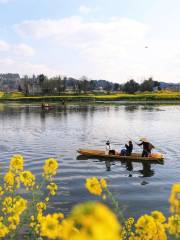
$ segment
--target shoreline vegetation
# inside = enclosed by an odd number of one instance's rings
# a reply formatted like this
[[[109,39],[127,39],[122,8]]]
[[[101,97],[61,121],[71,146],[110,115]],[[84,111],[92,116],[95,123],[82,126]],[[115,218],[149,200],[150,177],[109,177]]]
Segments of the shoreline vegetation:
[[[53,101],[55,102],[62,101],[66,102],[81,101],[79,102],[86,101],[100,102],[103,101],[143,101],[147,102],[156,101],[172,101],[170,102],[176,101],[180,101],[180,92],[164,91],[160,91],[156,92],[147,92],[131,94],[124,93],[118,92],[120,93],[110,93],[112,92],[105,93],[85,93],[81,94],[69,93],[59,95],[51,96],[47,95],[39,96],[41,95],[35,96],[24,96],[26,95],[20,92],[9,92],[11,93],[0,92],[0,102],[7,101],[29,102],[49,102]]]

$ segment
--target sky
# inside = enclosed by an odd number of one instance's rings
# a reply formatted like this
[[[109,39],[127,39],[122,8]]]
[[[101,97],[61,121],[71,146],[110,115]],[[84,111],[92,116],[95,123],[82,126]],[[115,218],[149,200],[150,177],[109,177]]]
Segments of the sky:
[[[151,77],[156,80],[170,82],[180,82],[180,33],[179,29],[180,17],[179,11],[180,7],[180,0],[75,0],[0,0],[0,73],[18,73],[22,76],[43,73],[49,76],[61,75],[78,78],[85,76],[89,79],[105,79],[114,82],[123,83],[133,78],[140,83],[145,79]]]

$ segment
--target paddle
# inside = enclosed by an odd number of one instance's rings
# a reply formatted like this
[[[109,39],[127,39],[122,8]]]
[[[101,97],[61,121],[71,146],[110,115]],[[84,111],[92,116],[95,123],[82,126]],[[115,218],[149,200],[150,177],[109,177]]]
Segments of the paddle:
[[[126,135],[127,138],[130,138],[128,139],[132,141],[136,144],[140,147],[141,148],[143,147],[141,145],[139,146],[139,144],[134,140],[128,136]],[[160,149],[159,149],[153,145],[154,147],[155,148],[160,151]],[[150,142],[150,144],[151,144],[151,143]]]
[[[139,146],[139,144],[133,139],[126,135],[127,138],[132,141],[137,145]],[[141,146],[140,145],[140,147],[141,147]]]

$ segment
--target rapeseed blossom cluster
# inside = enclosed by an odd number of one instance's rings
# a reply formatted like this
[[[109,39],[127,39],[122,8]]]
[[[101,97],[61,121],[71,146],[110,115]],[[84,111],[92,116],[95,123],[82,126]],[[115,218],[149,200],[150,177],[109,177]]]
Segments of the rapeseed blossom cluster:
[[[177,214],[173,215],[168,218],[168,222],[166,226],[167,230],[168,230],[169,234],[177,238],[178,239],[180,239],[180,214]]]
[[[67,240],[71,239],[76,240],[112,240],[121,240],[121,226],[118,221],[117,218],[113,212],[107,207],[104,204],[100,203],[89,202],[75,206],[70,215],[63,223],[62,238],[63,240]]]
[[[96,195],[100,196],[102,195],[103,189],[106,189],[107,188],[107,184],[105,179],[103,178],[102,177],[99,181],[98,178],[94,177],[91,178],[87,178],[86,181],[85,186],[90,193]]]
[[[0,239],[22,239],[22,233],[26,239],[39,239],[43,240],[47,239],[60,240],[146,240],[166,240],[172,237],[175,239],[180,239],[180,183],[174,184],[169,200],[170,204],[170,209],[171,215],[166,219],[162,212],[157,210],[139,217],[136,221],[132,217],[125,219],[123,215],[118,212],[123,210],[119,207],[118,202],[109,190],[105,179],[94,177],[86,179],[85,187],[91,194],[102,197],[103,201],[107,197],[112,201],[112,205],[116,214],[105,205],[99,202],[88,202],[76,205],[72,210],[70,214],[65,218],[62,212],[57,212],[48,215],[49,206],[49,202],[52,197],[57,194],[58,187],[54,180],[58,168],[58,164],[57,160],[52,158],[45,160],[42,173],[43,177],[42,182],[37,185],[36,178],[31,171],[24,170],[24,158],[20,155],[16,155],[11,158],[9,168],[3,178],[4,182],[0,187]],[[30,199],[28,200],[20,194],[21,192],[29,194]],[[23,228],[23,233],[19,230]]]
[[[24,185],[24,186],[28,188],[29,187],[33,187],[35,184],[35,176],[29,171],[25,171],[21,173],[20,176],[20,180]]]
[[[50,239],[60,239],[62,236],[63,227],[62,226],[62,220],[64,219],[64,215],[61,213],[55,213],[53,214],[49,214],[45,216],[42,216],[38,218],[39,220],[39,228],[40,234],[42,237],[46,237]]]
[[[171,194],[169,199],[170,205],[170,210],[173,214],[174,213],[180,214],[180,184],[174,184],[172,188]]]
[[[22,170],[23,172],[24,165],[24,161],[23,156],[19,155],[14,155],[11,159],[10,163],[10,167],[9,168],[11,172],[16,173],[16,174],[21,172]]]
[[[44,176],[46,180],[51,180],[53,176],[55,176],[57,171],[58,165],[58,163],[56,159],[52,158],[46,160],[43,168],[44,170],[43,176]]]
[[[15,193],[18,188],[19,190],[21,182],[20,177],[24,167],[24,160],[22,156],[20,155],[14,155],[11,159],[10,161],[9,168],[8,172],[4,175],[4,185],[0,187],[1,204],[0,213],[0,238],[2,238],[16,230],[17,226],[19,225],[21,216],[27,208],[27,200]]]
[[[180,239],[180,185],[179,183],[175,183],[172,188],[171,193],[169,200],[170,204],[170,210],[172,214],[168,219],[167,228],[168,232],[169,230],[169,234],[170,234],[178,239]]]
[[[140,217],[137,221],[135,225],[135,232],[130,235],[132,236],[128,239],[131,240],[142,240],[146,239],[153,240],[159,240],[159,239],[163,240],[167,240],[167,236],[165,231],[165,227],[163,224],[164,220],[165,222],[165,218],[164,216],[161,212],[155,211],[156,212],[152,212],[150,216],[146,214]]]
[[[52,194],[52,196],[56,195],[56,190],[57,192],[58,187],[55,183],[51,182],[51,184],[50,182],[48,186],[47,184],[47,188],[49,191],[51,196]]]
[[[122,239],[129,239],[130,235],[131,236],[133,224],[134,224],[134,218],[131,217],[127,219],[124,223],[122,227],[121,235]]]

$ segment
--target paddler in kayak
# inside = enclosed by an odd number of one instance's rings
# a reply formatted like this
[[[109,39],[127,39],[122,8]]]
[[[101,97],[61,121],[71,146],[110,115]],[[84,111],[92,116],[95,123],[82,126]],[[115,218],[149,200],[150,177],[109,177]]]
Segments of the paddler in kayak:
[[[126,150],[126,156],[130,156],[133,150],[133,146],[132,141],[129,141],[128,144],[125,144]]]
[[[142,145],[143,146],[142,157],[147,157],[151,154],[151,150],[154,148],[156,148],[147,140],[149,139],[144,138],[140,138],[141,143],[137,145],[140,146]]]
[[[106,143],[105,149],[105,153],[106,155],[110,154],[111,155],[115,155],[116,153],[116,151],[112,149],[112,144],[111,146],[109,139]]]
[[[122,149],[120,155],[123,156],[130,156],[133,150],[133,146],[132,141],[129,141],[128,144],[125,144],[125,149]]]

